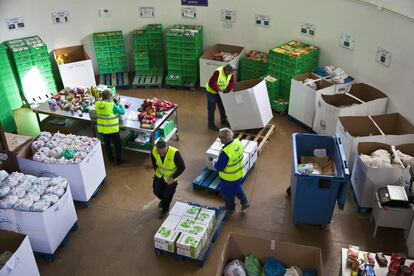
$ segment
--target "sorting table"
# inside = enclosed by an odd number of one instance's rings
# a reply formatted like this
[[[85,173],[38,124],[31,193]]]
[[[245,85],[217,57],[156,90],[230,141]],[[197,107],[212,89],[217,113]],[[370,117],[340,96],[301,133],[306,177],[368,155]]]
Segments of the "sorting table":
[[[124,96],[121,96],[121,105],[127,102],[131,104],[124,115],[120,119],[120,129],[129,130],[140,132],[150,133],[150,144],[155,145],[156,141],[155,134],[164,122],[170,119],[174,120],[174,128],[167,136],[163,138],[166,142],[169,140],[175,135],[177,141],[179,140],[178,125],[178,105],[165,112],[164,117],[159,118],[152,129],[141,128],[141,123],[137,120],[129,119],[133,117],[137,118],[137,111],[138,109],[144,101],[144,99]],[[43,114],[55,117],[85,121],[90,123],[94,131],[93,133],[96,134],[96,121],[91,118],[89,113],[83,113],[80,117],[76,112],[66,111],[59,108],[55,111],[51,110],[48,103],[44,102],[37,107],[32,109],[36,116],[40,128],[41,125],[40,114]],[[147,153],[151,154],[151,150],[141,149],[124,146],[125,149]]]

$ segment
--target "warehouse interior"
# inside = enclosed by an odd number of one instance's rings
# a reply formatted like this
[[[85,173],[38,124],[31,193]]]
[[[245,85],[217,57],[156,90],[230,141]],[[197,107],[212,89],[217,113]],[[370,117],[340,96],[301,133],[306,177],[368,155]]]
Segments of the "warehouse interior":
[[[0,168],[7,171],[7,176],[0,175],[0,275],[218,275],[339,275],[358,275],[358,271],[364,275],[410,275],[414,268],[414,226],[414,202],[408,186],[413,183],[414,153],[414,78],[414,38],[411,34],[414,20],[414,5],[408,0],[389,1],[385,0],[245,1],[192,0],[170,1],[152,0],[126,1],[1,0],[0,5],[0,42],[5,52],[21,102],[16,109],[6,105],[8,87],[0,64],[0,102],[12,115],[16,129],[8,130],[0,114],[0,120],[5,132],[31,138],[30,142],[22,142],[18,152],[4,146],[5,134],[0,135]],[[45,125],[56,110],[63,112],[63,107],[52,106],[50,101],[66,85],[55,50],[81,45],[90,60],[95,84],[116,90],[115,97],[127,113],[119,121],[120,127],[131,128],[140,112],[131,99],[135,98],[172,105],[143,132],[157,130],[161,120],[174,121],[175,125],[167,144],[179,151],[185,163],[185,171],[181,174],[169,211],[178,202],[215,211],[216,220],[210,224],[205,244],[195,249],[203,253],[196,256],[179,254],[176,239],[172,250],[159,247],[154,238],[168,219],[159,217],[158,199],[153,192],[155,142],[151,144],[147,153],[122,148],[122,165],[110,161],[102,141],[95,142],[104,174],[89,167],[89,182],[98,182],[86,200],[77,200],[71,179],[56,202],[42,212],[18,209],[14,204],[4,207],[11,192],[2,194],[14,171],[50,179],[77,175],[64,168],[72,165],[51,164],[34,160],[35,152],[28,154],[43,132],[73,134],[83,137],[99,137],[99,128],[90,127],[88,111],[71,110],[69,118],[77,117],[76,123],[49,127]],[[266,74],[252,73],[258,81],[253,83],[244,73],[242,59],[236,67],[233,106],[247,106],[246,102],[267,89],[266,100],[253,100],[255,108],[232,110],[229,101],[222,98],[229,124],[220,124],[219,109],[214,113],[217,128],[229,127],[235,135],[256,143],[257,159],[243,176],[242,188],[250,204],[244,211],[237,198],[235,212],[227,211],[221,190],[213,192],[195,188],[195,182],[206,171],[216,171],[216,161],[207,161],[206,153],[223,132],[208,128],[206,84],[215,68],[202,77],[202,54],[217,44],[242,46],[241,58],[251,51],[269,53]],[[29,98],[26,89],[35,81],[21,78],[11,41],[38,35],[47,48],[56,89],[44,99]],[[170,65],[169,34],[176,24],[201,26],[200,53],[196,57],[196,81],[189,86],[168,82],[167,78],[175,72]],[[291,41],[299,41],[318,51],[317,66],[288,75],[288,98],[281,102],[271,98],[269,76],[283,84],[282,75],[272,76],[272,50]],[[135,30],[143,30],[151,24],[162,24],[162,80],[160,85],[135,84],[137,74]],[[115,75],[103,71],[96,42],[96,33],[122,31],[125,66],[123,85],[109,85],[103,75]],[[335,153],[332,175],[344,171],[342,178],[326,177],[320,172],[297,171],[300,160],[298,147],[311,148],[314,140],[331,139],[312,148],[314,157],[322,158]],[[313,91],[331,87],[340,104],[333,101],[323,115],[335,124],[332,130],[316,124],[319,96],[329,104],[328,98],[316,94],[311,101],[293,91],[296,84],[308,87],[309,79],[317,84]],[[41,215],[51,211],[58,212],[66,202],[70,186],[73,218],[64,235],[52,243],[53,250],[37,246],[64,224],[64,216],[52,223]],[[381,205],[379,189],[395,185],[403,190],[406,199],[393,201],[394,205]],[[334,82],[327,76],[311,75],[327,65],[338,67],[352,82]],[[361,155],[373,158],[374,150],[387,150],[390,166],[369,167]],[[315,224],[297,213],[309,213],[306,207],[319,205]],[[350,99],[339,102],[339,87],[346,87]],[[354,183],[365,182],[375,187],[367,192]],[[330,209],[328,222],[319,223],[324,209]],[[258,271],[252,270],[250,255],[259,260]],[[85,154],[79,161],[80,168],[94,156]],[[256,116],[260,126],[243,128]],[[27,160],[45,165],[43,169],[35,169]],[[369,193],[369,205],[362,204],[363,193]],[[340,189],[329,192],[335,183],[339,180]],[[357,178],[358,165],[366,170]],[[251,93],[243,99],[237,97],[237,93]],[[301,135],[310,141],[298,145]],[[381,253],[386,256],[387,264],[381,264]],[[30,261],[15,264],[13,260],[23,260],[27,257]],[[9,168],[15,157],[18,167]],[[319,194],[313,198],[308,186]],[[295,112],[292,106],[299,101],[300,105]],[[328,149],[332,139],[336,150]],[[271,115],[264,121],[267,108]],[[355,128],[356,132],[346,131],[347,127]],[[314,153],[322,149],[324,157]],[[280,70],[294,70],[287,65]],[[215,179],[220,180],[220,173],[215,172]],[[26,188],[22,195],[28,195],[30,188]],[[394,159],[398,150],[401,159]]]

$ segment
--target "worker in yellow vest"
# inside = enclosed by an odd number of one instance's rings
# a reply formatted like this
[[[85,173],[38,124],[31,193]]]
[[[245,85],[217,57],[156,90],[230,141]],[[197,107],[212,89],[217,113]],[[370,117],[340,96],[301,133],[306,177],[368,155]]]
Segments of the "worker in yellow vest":
[[[114,162],[115,160],[113,156],[111,145],[111,141],[113,142],[115,149],[116,157],[116,161],[117,165],[121,165],[123,161],[121,157],[121,143],[119,131],[119,116],[125,114],[125,110],[118,101],[114,101],[113,95],[111,91],[105,90],[103,93],[102,100],[95,103],[95,107],[97,120],[97,129],[98,133],[102,134],[105,146],[105,150],[107,155],[110,162]]]
[[[184,172],[185,168],[184,161],[179,151],[175,148],[168,145],[165,141],[160,139],[153,148],[151,156],[152,163],[155,173],[153,180],[153,192],[160,200],[158,207],[160,210],[159,218],[163,218],[169,210],[171,202],[175,193],[179,176]]]
[[[223,128],[219,130],[219,138],[222,144],[224,144],[217,160],[214,160],[214,165],[219,174],[221,181],[220,189],[225,202],[225,207],[228,212],[231,213],[235,211],[235,196],[240,200],[241,208],[242,212],[250,206],[247,198],[242,188],[242,182],[244,174],[243,150],[243,144],[237,139],[233,139],[233,133],[231,129],[227,128]]]
[[[208,105],[208,128],[214,130],[218,130],[215,124],[214,120],[214,116],[216,105],[217,105],[219,110],[221,123],[224,126],[229,126],[222,101],[220,97],[219,93],[227,93],[233,91],[235,80],[233,73],[235,69],[229,64],[225,65],[225,66],[217,68],[214,72],[209,81],[206,85],[206,90]]]

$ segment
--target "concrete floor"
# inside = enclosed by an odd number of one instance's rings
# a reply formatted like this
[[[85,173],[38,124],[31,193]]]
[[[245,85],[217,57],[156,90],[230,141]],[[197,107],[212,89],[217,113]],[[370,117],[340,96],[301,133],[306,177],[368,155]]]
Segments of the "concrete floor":
[[[155,256],[153,248],[153,237],[162,222],[158,218],[157,199],[153,196],[151,184],[153,172],[149,156],[129,151],[124,153],[128,163],[119,167],[107,163],[107,181],[97,198],[93,198],[89,208],[77,208],[79,230],[71,236],[69,244],[58,251],[57,259],[49,264],[38,258],[37,261],[42,275],[208,275],[214,275],[227,234],[233,232],[320,247],[322,251],[326,275],[337,275],[340,268],[340,248],[353,244],[374,252],[382,251],[386,253],[399,252],[406,252],[402,230],[379,228],[376,239],[372,238],[374,226],[370,224],[369,216],[359,215],[350,195],[344,211],[336,210],[331,224],[324,230],[308,225],[295,225],[291,222],[290,201],[285,194],[285,189],[289,186],[291,166],[291,133],[306,131],[285,117],[276,114],[272,122],[276,126],[276,130],[260,155],[255,168],[244,186],[251,205],[250,209],[244,214],[237,212],[226,222],[224,228],[205,265],[201,268],[192,262],[178,262],[170,256]],[[179,106],[179,119],[180,141],[171,143],[180,150],[188,167],[180,180],[174,199],[195,202],[212,206],[219,206],[223,204],[220,197],[209,195],[203,192],[193,192],[191,182],[205,166],[205,151],[217,136],[216,132],[207,129],[206,97],[200,92],[156,89],[152,90],[127,90],[120,93],[125,95],[145,98],[154,96],[176,102]],[[30,122],[38,124],[34,121],[20,119],[19,123],[26,123],[26,127],[21,127],[20,132],[24,132]]]

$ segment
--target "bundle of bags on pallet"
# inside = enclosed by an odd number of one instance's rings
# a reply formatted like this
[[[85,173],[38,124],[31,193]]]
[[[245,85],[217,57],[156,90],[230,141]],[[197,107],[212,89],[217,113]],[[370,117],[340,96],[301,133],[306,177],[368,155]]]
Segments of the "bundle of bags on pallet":
[[[379,149],[375,151],[370,155],[360,154],[361,161],[368,167],[375,168],[387,168],[400,167],[402,163],[403,167],[414,166],[414,157],[403,153],[399,150],[397,150],[392,154],[387,150],[383,149]]]
[[[227,264],[223,272],[224,276],[306,276],[318,276],[316,269],[302,269],[296,266],[289,267],[285,267],[283,263],[274,258],[267,258],[264,262],[262,266],[258,258],[253,255],[249,255],[251,256],[246,256],[244,262],[238,259],[236,259]]]
[[[65,194],[68,182],[65,178],[59,177],[50,178],[48,177],[41,177],[39,178],[31,175],[27,175],[18,172],[14,172],[9,175],[6,171],[2,170],[0,173],[0,209],[13,209],[21,211],[42,212],[46,210],[53,205]]]
[[[98,139],[94,137],[80,136],[71,134],[67,135],[58,132],[53,135],[49,132],[41,132],[40,136],[32,143],[31,147],[33,155],[32,159],[35,161],[51,164],[76,164],[82,162],[82,161],[94,147],[98,143]]]

